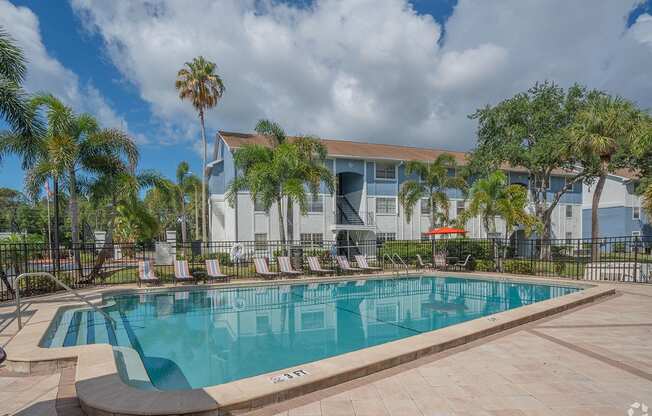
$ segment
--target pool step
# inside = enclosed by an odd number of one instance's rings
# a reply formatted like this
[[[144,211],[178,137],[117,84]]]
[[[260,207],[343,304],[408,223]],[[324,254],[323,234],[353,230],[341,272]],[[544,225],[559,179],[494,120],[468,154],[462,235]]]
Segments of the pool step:
[[[92,311],[76,311],[70,310],[63,313],[59,326],[56,330],[51,342],[50,347],[63,347],[79,345],[106,343],[115,346],[122,345],[120,346],[132,347],[131,340],[123,323],[122,317],[119,312],[115,311],[110,312],[109,315],[114,319],[117,325],[115,329],[100,313]]]

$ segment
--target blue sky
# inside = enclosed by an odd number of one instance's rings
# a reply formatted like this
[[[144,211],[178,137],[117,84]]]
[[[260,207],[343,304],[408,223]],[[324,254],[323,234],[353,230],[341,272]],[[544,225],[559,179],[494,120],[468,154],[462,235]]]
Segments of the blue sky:
[[[217,2],[194,2],[197,10],[189,10],[175,3],[158,0],[138,5],[124,1],[78,0],[0,0],[0,24],[24,44],[30,62],[27,88],[52,90],[80,111],[96,113],[105,126],[126,128],[138,141],[142,155],[140,169],[156,169],[171,177],[179,160],[189,160],[194,171],[199,171],[198,123],[188,103],[179,104],[173,87],[174,73],[190,57],[202,54],[217,62],[227,86],[224,102],[209,114],[209,138],[219,129],[250,131],[258,118],[265,117],[279,121],[291,133],[311,133],[326,137],[466,150],[473,145],[473,125],[466,117],[472,110],[527,88],[536,80],[551,79],[564,85],[576,81],[631,98],[646,107],[652,106],[652,84],[647,69],[652,63],[652,22],[650,2],[543,2],[505,1],[501,3],[445,0],[378,0],[324,1],[295,3],[225,0]],[[23,174],[16,159],[8,156],[0,165],[0,186],[22,188]]]

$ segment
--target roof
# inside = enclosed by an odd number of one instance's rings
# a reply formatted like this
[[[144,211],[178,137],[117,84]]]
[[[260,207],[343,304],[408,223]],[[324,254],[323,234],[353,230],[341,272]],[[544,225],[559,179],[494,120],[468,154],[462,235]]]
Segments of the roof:
[[[373,159],[404,160],[421,160],[426,161],[435,159],[440,155],[445,153],[450,154],[455,158],[458,164],[462,164],[466,162],[466,152],[441,150],[428,148],[423,148],[395,145],[369,143],[341,140],[318,139],[326,148],[329,156],[334,156]],[[257,144],[265,146],[271,146],[269,138],[256,134],[249,134],[220,131],[221,136],[229,147],[234,150],[249,144]]]
[[[638,171],[628,168],[621,168],[621,169],[614,170],[613,175],[623,177],[621,178],[630,179],[639,179],[640,175]]]
[[[440,155],[445,153],[453,156],[459,166],[467,163],[467,152],[462,152],[428,148],[420,148],[407,146],[383,144],[376,144],[345,140],[318,139],[326,148],[329,156],[334,157],[362,158],[366,159],[408,161],[414,160],[427,161],[435,160]],[[220,131],[219,134],[231,150],[235,150],[248,144],[257,144],[265,146],[271,146],[271,142],[268,137],[257,134],[252,134]],[[505,167],[506,170],[517,172],[527,172],[525,168],[513,167]],[[558,169],[552,172],[558,175],[570,175],[569,171]]]

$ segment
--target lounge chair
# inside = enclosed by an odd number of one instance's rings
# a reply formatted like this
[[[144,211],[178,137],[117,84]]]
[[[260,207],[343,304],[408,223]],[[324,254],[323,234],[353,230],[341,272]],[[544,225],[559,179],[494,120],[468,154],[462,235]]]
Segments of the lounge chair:
[[[322,268],[318,259],[316,256],[308,256],[307,258],[310,271],[317,274],[327,274],[334,273],[334,270],[330,269],[324,269]]]
[[[278,256],[277,259],[279,266],[280,272],[282,275],[291,276],[298,276],[302,274],[302,272],[300,271],[294,270],[291,264],[290,259],[289,257],[285,256]]]
[[[279,276],[281,273],[271,272],[270,273],[266,259],[257,257],[253,259],[256,272],[260,277],[272,279]]]
[[[468,268],[470,257],[471,259],[471,254],[468,254],[463,262],[462,261],[458,261],[458,262],[454,264],[454,267],[462,269],[464,269]]]
[[[416,254],[417,262],[417,267],[420,269],[433,269],[433,267],[432,263],[425,263],[419,254]]]
[[[220,267],[219,260],[215,259],[210,259],[205,261],[207,274],[207,279],[218,279],[228,281],[229,277],[228,275],[222,273]]]
[[[354,255],[358,267],[363,270],[372,272],[375,271],[379,271],[382,269],[381,268],[369,266],[366,257],[362,255]]]
[[[175,260],[174,263],[175,280],[175,284],[179,282],[187,282],[189,281],[196,282],[196,278],[189,272],[189,268],[187,260]]]
[[[344,256],[336,256],[336,259],[339,269],[344,272],[359,272],[363,271],[363,269],[355,267],[351,267],[346,257]]]
[[[138,265],[139,280],[138,282],[139,288],[142,283],[156,284],[160,284],[160,279],[155,275],[154,270],[152,266],[150,261],[140,261]]]

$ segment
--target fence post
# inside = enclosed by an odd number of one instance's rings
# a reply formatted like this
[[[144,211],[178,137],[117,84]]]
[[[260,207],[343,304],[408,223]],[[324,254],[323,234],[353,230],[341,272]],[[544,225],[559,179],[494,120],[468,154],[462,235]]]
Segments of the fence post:
[[[637,283],[638,276],[637,278],[638,266],[638,237],[634,236],[634,264],[633,281]]]

